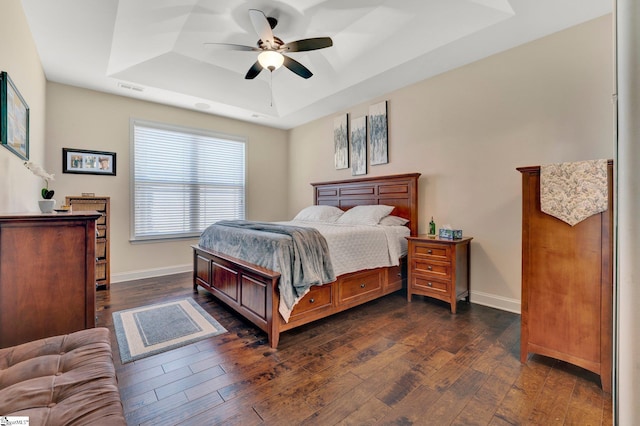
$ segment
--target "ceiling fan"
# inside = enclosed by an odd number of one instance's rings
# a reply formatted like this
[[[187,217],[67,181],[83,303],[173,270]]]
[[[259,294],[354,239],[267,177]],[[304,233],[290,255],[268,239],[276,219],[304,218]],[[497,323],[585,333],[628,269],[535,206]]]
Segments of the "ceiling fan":
[[[250,9],[249,14],[252,25],[259,37],[256,47],[225,43],[205,43],[205,45],[231,50],[260,52],[256,61],[245,75],[245,79],[254,79],[265,68],[272,72],[283,65],[296,74],[306,79],[310,78],[313,74],[310,70],[299,62],[283,54],[286,53],[308,51],[326,48],[333,45],[332,39],[328,37],[309,38],[286,43],[272,33],[278,22],[275,18],[266,16],[261,10]]]

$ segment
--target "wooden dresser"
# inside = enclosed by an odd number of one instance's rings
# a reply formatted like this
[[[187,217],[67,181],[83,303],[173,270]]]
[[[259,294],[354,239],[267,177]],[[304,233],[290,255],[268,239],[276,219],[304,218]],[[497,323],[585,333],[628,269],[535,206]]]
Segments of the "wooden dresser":
[[[95,258],[96,220],[100,215],[94,212],[74,212],[57,214],[18,214],[0,215],[0,348],[11,346],[42,338],[95,327]]]
[[[462,298],[469,300],[470,260],[470,243],[472,236],[454,240],[435,238],[424,235],[420,235],[413,237],[408,237],[408,290],[406,294],[410,303],[414,294],[436,298],[450,303],[452,313],[456,313],[457,301]]]
[[[612,310],[613,290],[613,168],[611,160],[608,165],[608,210],[592,216],[573,226],[542,212],[540,206],[540,166],[517,168],[522,174],[522,272],[521,361],[526,363],[529,353],[535,353],[565,361],[594,372],[600,376],[603,390],[611,393],[613,316]]]
[[[66,204],[72,206],[72,211],[98,211],[101,215],[97,222],[96,259],[96,287],[99,289],[109,289],[110,283],[110,197],[92,196],[66,196]]]

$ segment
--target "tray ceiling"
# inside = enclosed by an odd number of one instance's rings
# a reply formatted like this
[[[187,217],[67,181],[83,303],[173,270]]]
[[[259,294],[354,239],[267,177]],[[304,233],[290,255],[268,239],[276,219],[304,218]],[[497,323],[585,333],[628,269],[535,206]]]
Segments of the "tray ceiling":
[[[557,31],[611,12],[613,4],[606,0],[299,0],[292,1],[184,0],[21,0],[48,80],[52,81],[253,122],[280,128],[290,128],[380,96],[402,87]],[[306,81],[283,67],[271,73],[264,71],[254,80],[245,80],[244,75],[256,60],[257,52],[241,52],[213,49],[204,45],[207,41],[255,46],[258,38],[250,22],[248,12],[251,7],[279,20],[272,32],[286,42],[305,38],[329,36],[335,45],[326,49],[288,54],[315,73]]]

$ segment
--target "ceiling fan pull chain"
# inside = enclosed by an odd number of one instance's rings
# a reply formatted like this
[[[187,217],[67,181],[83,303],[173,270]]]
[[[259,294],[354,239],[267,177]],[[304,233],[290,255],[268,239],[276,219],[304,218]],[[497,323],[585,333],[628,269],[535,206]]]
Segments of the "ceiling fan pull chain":
[[[273,71],[270,71],[270,106],[273,107]]]

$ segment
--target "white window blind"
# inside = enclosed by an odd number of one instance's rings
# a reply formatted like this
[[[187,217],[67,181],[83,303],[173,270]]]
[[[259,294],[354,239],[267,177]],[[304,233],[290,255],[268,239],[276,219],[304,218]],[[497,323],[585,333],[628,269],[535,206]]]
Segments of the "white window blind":
[[[224,219],[245,219],[245,139],[203,131],[134,120],[132,124],[132,188],[133,206],[131,240],[139,240],[196,237],[211,223]]]

